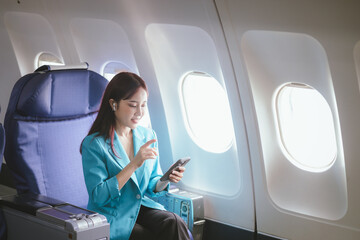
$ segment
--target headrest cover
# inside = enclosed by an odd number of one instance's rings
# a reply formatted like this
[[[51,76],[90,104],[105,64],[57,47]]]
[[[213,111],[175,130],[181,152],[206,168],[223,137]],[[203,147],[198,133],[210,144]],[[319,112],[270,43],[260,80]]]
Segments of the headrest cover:
[[[20,114],[37,118],[62,118],[75,117],[91,113],[97,111],[102,98],[102,94],[105,89],[108,82],[104,77],[94,72],[87,70],[71,69],[73,70],[57,70],[40,73],[33,73],[33,75],[24,86],[21,92],[17,105],[17,110]]]

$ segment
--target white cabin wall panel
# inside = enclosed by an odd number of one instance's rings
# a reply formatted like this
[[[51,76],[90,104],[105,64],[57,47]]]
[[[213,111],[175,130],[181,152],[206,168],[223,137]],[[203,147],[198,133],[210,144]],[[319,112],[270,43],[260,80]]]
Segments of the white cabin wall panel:
[[[329,169],[319,173],[310,172],[300,169],[289,162],[284,153],[287,150],[281,149],[281,142],[275,118],[274,98],[278,88],[288,82],[304,83],[319,90],[327,100],[334,113],[333,119],[338,121],[335,97],[333,92],[331,78],[325,52],[320,44],[314,39],[306,35],[289,33],[265,31],[251,31],[244,34],[242,42],[242,48],[252,87],[257,113],[264,154],[264,162],[268,192],[272,199],[279,207],[308,215],[332,220],[341,218],[347,212],[347,191],[341,135],[337,138],[339,143],[337,157],[334,164]],[[274,136],[278,136],[277,141],[274,141]],[[340,133],[339,126],[336,131]],[[301,46],[301,49],[296,46]]]
[[[0,41],[1,49],[0,54],[1,64],[0,97],[1,110],[0,117],[0,121],[3,122],[5,115],[12,88],[16,81],[23,75],[33,71],[35,58],[37,54],[33,51],[29,54],[28,50],[24,49],[27,54],[21,53],[27,60],[22,59],[25,65],[19,66],[19,60],[13,45],[13,43],[8,31],[8,27],[5,22],[7,13],[16,13],[32,14],[40,16],[44,14],[44,7],[41,1],[20,1],[4,0],[0,2]],[[53,45],[46,49],[54,50],[54,52],[59,53],[58,49]],[[27,39],[25,38],[24,40],[19,42],[20,47],[24,48],[22,44],[26,45]],[[46,19],[42,18],[41,22],[47,26]],[[22,24],[28,24],[26,21]],[[25,33],[17,33],[21,35]],[[44,46],[48,45],[46,42]]]
[[[1,48],[0,55],[1,62],[0,81],[0,107],[1,105],[0,121],[3,125],[6,112],[11,91],[15,83],[21,76],[14,51],[9,37],[7,31],[3,22],[0,22],[0,44]],[[3,16],[3,13],[0,13],[0,16]]]
[[[36,67],[37,56],[43,52],[48,52],[53,54],[62,60],[62,56],[53,31],[51,26],[45,18],[38,14],[18,12],[5,12],[5,24],[9,34],[20,68],[21,74],[25,75],[34,71]]]
[[[191,70],[198,70],[207,72],[217,77],[223,78],[218,74],[219,66],[208,67],[210,63],[219,57],[216,56],[204,59],[202,55],[201,47],[196,47],[199,42],[195,40],[193,45],[194,49],[189,45],[180,43],[175,40],[178,37],[169,34],[171,40],[170,43],[177,45],[168,48],[174,50],[173,56],[169,54],[162,58],[162,54],[152,53],[151,56],[157,56],[156,60],[151,60],[156,64],[163,63],[155,67],[156,73],[159,80],[159,84],[164,84],[160,88],[168,85],[168,89],[161,91],[163,101],[168,101],[175,96],[179,79],[179,74]],[[206,216],[211,219],[243,228],[249,229],[253,229],[253,207],[245,207],[252,206],[252,188],[250,175],[248,159],[246,139],[244,145],[242,136],[238,134],[238,138],[241,154],[240,160],[242,165],[240,176],[244,178],[244,182],[247,186],[237,195],[230,198],[223,196],[214,196],[210,193],[204,192],[205,198]],[[215,32],[212,25],[205,21],[209,16],[203,17],[201,7],[197,14],[190,17],[187,13],[192,12],[199,6],[199,1],[189,5],[189,8],[183,6],[178,8],[176,13],[171,11],[172,7],[174,3],[167,5],[167,13],[159,12],[155,19],[149,22],[188,26],[195,26],[209,33]],[[182,138],[180,132],[186,130],[184,129],[177,133],[174,129],[179,128],[179,114],[169,113],[166,114],[171,134],[170,138],[181,142],[181,144],[188,143],[192,141],[181,141]],[[209,162],[213,157],[207,157],[199,150],[194,150],[195,145],[190,144],[188,148],[193,154],[194,160],[199,157]],[[214,46],[217,48],[221,45],[220,52],[221,58],[225,58],[227,50],[225,43]],[[239,101],[236,89],[232,88],[231,90],[227,87],[228,91],[231,92],[232,97],[237,96],[237,105]],[[177,144],[173,142],[173,156],[179,152]],[[165,111],[169,111],[170,108],[165,105],[175,106],[179,104],[164,103]],[[241,109],[234,107],[235,116],[241,115]],[[242,118],[236,119],[236,126],[241,126]],[[227,68],[226,75],[232,76],[232,69]],[[188,57],[196,51],[200,56]],[[184,17],[177,19],[179,12],[183,13]],[[228,81],[231,81],[231,77],[224,80],[226,86]],[[151,6],[145,6],[148,8],[156,7],[156,3]],[[215,21],[215,16],[211,17],[210,22]],[[239,130],[236,132],[244,134],[244,130]],[[168,19],[163,16],[175,15]],[[147,15],[149,12],[156,13],[156,10],[152,11],[148,10]],[[238,213],[234,213],[240,209],[244,209]],[[228,84],[232,87],[235,82]],[[150,52],[154,48],[150,45]],[[176,64],[169,64],[172,60]],[[168,92],[173,90],[173,95]],[[212,53],[211,49],[209,49],[208,53]],[[241,194],[247,195],[247,197],[241,196]],[[173,68],[165,67],[167,66],[173,66]],[[160,38],[163,35],[158,34]],[[228,185],[232,183],[227,181]],[[218,172],[222,172],[219,168]],[[198,58],[200,60],[194,61]],[[190,7],[193,7],[192,11]]]
[[[169,126],[169,131],[173,146],[173,155],[175,158],[191,154],[193,161],[183,181],[188,187],[196,189],[202,189],[209,192],[214,192],[218,194],[231,196],[235,194],[239,191],[242,184],[239,177],[239,165],[237,161],[237,154],[236,149],[231,148],[227,153],[223,153],[221,158],[218,157],[220,154],[209,153],[198,147],[186,133],[185,120],[183,114],[179,113],[181,106],[179,95],[179,90],[181,82],[181,75],[194,69],[198,71],[207,72],[216,79],[223,85],[223,79],[215,49],[209,37],[203,30],[189,26],[177,25],[150,25],[147,30],[149,46],[151,50],[159,81],[162,97],[166,100],[164,103]],[[226,176],[221,176],[218,172],[227,172]],[[208,179],[212,175],[217,175],[217,178]],[[162,40],[156,36],[167,36]],[[162,69],[168,69],[172,71],[163,72]],[[206,91],[206,85],[202,88]],[[206,165],[206,171],[202,171]],[[230,188],[229,182],[233,183]],[[188,36],[184,40],[183,36]]]
[[[353,60],[352,50],[359,39],[359,28],[360,21],[356,6],[360,5],[354,1],[349,4],[342,4],[338,1],[328,1],[325,5],[319,2],[307,1],[277,4],[272,1],[249,1],[215,0],[224,29],[239,86],[244,86],[249,88],[239,88],[243,102],[247,101],[250,103],[244,105],[244,111],[252,113],[245,116],[251,152],[255,189],[256,210],[258,231],[291,239],[358,239],[360,235],[358,219],[360,215],[359,209],[356,204],[360,199],[360,194],[357,184],[360,180],[356,169],[360,169],[358,158],[360,154],[358,144],[360,137],[359,128],[356,127],[360,119],[359,111],[355,110],[360,102]],[[306,216],[285,211],[277,207],[271,200],[267,191],[263,159],[268,156],[263,156],[261,145],[266,143],[261,143],[257,123],[264,120],[254,118],[256,115],[254,107],[251,103],[252,94],[247,92],[251,90],[249,83],[248,72],[246,68],[241,47],[241,41],[245,33],[250,30],[265,30],[298,33],[304,33],[317,39],[324,48],[328,59],[335,95],[341,133],[337,133],[342,137],[346,170],[348,210],[343,218],[335,221],[330,221]],[[328,92],[322,87],[321,93]],[[266,128],[274,127],[270,125]]]
[[[123,63],[130,68],[133,72],[138,73],[138,69],[136,63],[128,37],[122,27],[113,21],[108,20],[85,18],[73,18],[70,24],[71,31],[77,51],[81,61],[89,63],[89,68],[92,70],[102,74],[105,63],[116,61]]]

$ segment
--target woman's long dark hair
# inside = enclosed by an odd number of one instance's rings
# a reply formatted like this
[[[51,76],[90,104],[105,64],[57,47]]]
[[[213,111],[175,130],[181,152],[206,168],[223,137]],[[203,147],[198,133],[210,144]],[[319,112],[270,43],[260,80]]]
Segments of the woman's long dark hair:
[[[112,98],[115,102],[119,103],[120,100],[125,100],[130,98],[136,93],[139,88],[142,88],[148,93],[147,87],[143,79],[139,76],[133,73],[129,72],[121,72],[114,76],[107,86],[104,92],[98,114],[88,134],[89,135],[96,133],[95,137],[97,136],[101,136],[105,139],[110,139],[112,151],[117,155],[114,149],[113,140],[114,142],[115,122],[116,124],[115,116],[114,112],[109,102]]]

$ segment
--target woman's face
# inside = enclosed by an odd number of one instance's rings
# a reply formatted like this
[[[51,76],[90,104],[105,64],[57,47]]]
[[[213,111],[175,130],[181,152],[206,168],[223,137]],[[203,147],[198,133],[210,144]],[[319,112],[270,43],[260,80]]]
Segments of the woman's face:
[[[115,113],[116,121],[116,125],[122,128],[127,127],[132,129],[136,128],[140,120],[144,115],[146,107],[147,101],[147,93],[144,89],[140,87],[131,98],[124,100],[120,100],[120,102],[116,103],[116,109]]]

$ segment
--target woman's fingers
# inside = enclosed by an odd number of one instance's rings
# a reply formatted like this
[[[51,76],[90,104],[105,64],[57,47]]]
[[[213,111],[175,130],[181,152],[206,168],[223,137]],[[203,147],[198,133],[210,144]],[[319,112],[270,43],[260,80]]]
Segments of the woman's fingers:
[[[170,181],[176,183],[180,181],[182,179],[184,171],[185,171],[185,167],[179,167],[175,169],[169,176]]]
[[[143,145],[141,147],[139,151],[146,159],[148,158],[152,158],[152,159],[156,158],[157,154],[158,156],[157,149],[155,148],[150,148],[150,145],[155,142],[156,142],[156,139],[151,139],[153,140],[150,140]]]
[[[156,139],[151,139],[153,140],[150,140],[143,145],[142,146],[141,148],[148,148],[151,144],[156,142]]]
[[[139,151],[138,152],[135,157],[135,161],[137,162],[137,166],[140,167],[143,163],[145,160],[150,159],[156,159],[156,158],[158,155],[157,149],[155,148],[150,148],[150,145],[156,142],[156,139],[151,139],[153,140],[150,140],[140,147]]]
[[[148,158],[152,159],[155,159],[157,156],[158,155],[156,150],[154,149],[149,149],[148,151],[144,152],[144,158],[146,159],[150,159]]]
[[[177,168],[173,171],[176,171],[181,173],[185,172],[186,168],[181,166]]]
[[[180,177],[174,174],[170,174],[169,177],[170,181],[175,183],[179,182],[182,178],[183,177]]]

